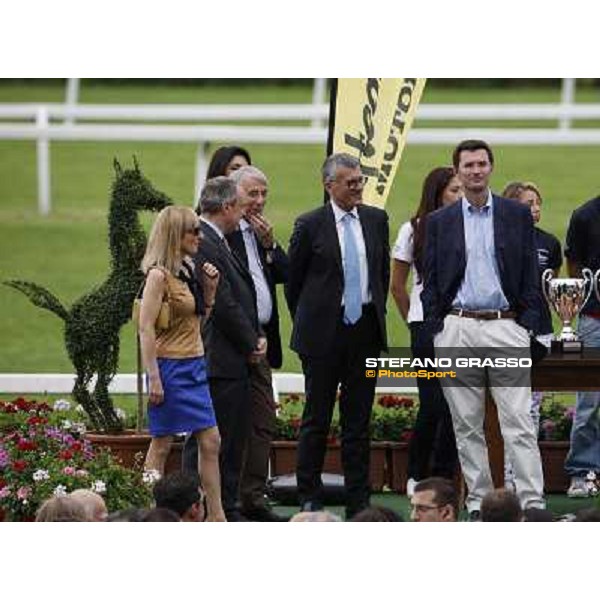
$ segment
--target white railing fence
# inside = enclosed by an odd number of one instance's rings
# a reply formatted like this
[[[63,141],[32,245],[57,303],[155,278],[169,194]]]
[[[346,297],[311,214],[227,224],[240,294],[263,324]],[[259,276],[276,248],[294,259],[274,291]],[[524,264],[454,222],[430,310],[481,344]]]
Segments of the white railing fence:
[[[0,393],[7,394],[71,394],[76,375],[68,374],[6,374],[0,374]],[[276,397],[280,394],[304,394],[304,375],[296,373],[277,373],[273,372],[273,387]],[[113,394],[137,394],[137,374],[117,374],[109,386],[109,391]],[[376,388],[377,393],[405,393],[414,394],[418,391],[416,387],[394,387]],[[90,389],[95,383],[95,379],[90,383]]]
[[[77,103],[78,85],[70,82],[65,104],[0,104],[0,140],[36,140],[37,149],[38,208],[43,216],[51,212],[50,179],[50,142],[59,140],[84,141],[192,142],[197,144],[194,195],[193,204],[204,181],[211,142],[246,144],[326,144],[329,106],[325,103],[326,81],[322,79],[315,81],[312,104],[258,105],[82,105]],[[466,137],[483,138],[493,144],[520,145],[600,145],[600,128],[572,128],[573,121],[600,119],[600,104],[575,104],[575,79],[565,79],[559,104],[423,104],[418,107],[417,121],[517,121],[521,120],[556,121],[559,126],[544,128],[414,128],[409,135],[409,144],[455,144]],[[303,122],[307,124],[283,126],[279,125],[206,124],[224,122],[278,121]]]

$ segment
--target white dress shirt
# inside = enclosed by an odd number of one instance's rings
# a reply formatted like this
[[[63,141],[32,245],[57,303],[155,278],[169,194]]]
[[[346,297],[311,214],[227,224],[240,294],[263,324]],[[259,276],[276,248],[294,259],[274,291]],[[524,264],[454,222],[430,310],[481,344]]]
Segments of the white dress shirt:
[[[239,226],[241,231],[248,259],[248,269],[252,277],[256,293],[258,318],[261,325],[267,324],[270,320],[272,315],[273,303],[271,295],[259,255],[256,237],[249,223],[244,219],[242,219]]]
[[[365,242],[358,212],[356,207],[350,212],[354,217],[351,221],[351,229],[356,241],[359,257],[359,263],[361,286],[361,296],[363,305],[371,302],[371,296],[369,284],[368,266]],[[344,244],[345,228],[343,219],[347,212],[342,209],[332,199],[331,204],[333,210],[342,259],[343,262],[345,258],[345,248]],[[342,295],[342,305],[344,305],[344,300]]]

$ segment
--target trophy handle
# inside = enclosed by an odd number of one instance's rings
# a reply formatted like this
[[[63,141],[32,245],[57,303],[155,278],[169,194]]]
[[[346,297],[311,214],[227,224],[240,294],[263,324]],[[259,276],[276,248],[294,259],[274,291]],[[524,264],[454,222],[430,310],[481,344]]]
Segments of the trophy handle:
[[[589,289],[585,299],[581,306],[583,308],[588,301],[591,296],[593,292],[595,287],[594,275],[590,268],[582,268],[582,273],[585,283],[589,284]],[[596,276],[600,273],[600,269],[596,274]],[[598,294],[598,290],[596,288],[596,294]]]
[[[542,292],[545,299],[549,306],[552,306],[552,303],[548,295],[547,289],[547,285],[554,277],[554,273],[552,269],[548,268],[542,273],[541,282]],[[600,269],[599,272],[600,274]]]
[[[598,270],[595,274],[593,284],[594,289],[595,287],[595,293],[598,300],[600,303],[600,269],[598,269]]]

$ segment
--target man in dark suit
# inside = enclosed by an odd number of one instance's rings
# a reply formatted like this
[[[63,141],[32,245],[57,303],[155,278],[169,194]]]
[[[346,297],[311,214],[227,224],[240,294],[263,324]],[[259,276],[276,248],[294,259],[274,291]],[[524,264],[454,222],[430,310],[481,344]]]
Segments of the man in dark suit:
[[[255,291],[258,319],[267,337],[267,355],[260,360],[250,365],[250,406],[249,431],[240,481],[240,495],[242,516],[255,521],[283,521],[269,508],[265,497],[271,444],[276,432],[276,405],[273,393],[272,368],[281,368],[282,355],[276,285],[287,282],[288,260],[285,252],[274,239],[272,226],[263,215],[268,193],[268,181],[263,172],[253,166],[247,166],[234,171],[229,177],[238,185],[238,196],[245,204],[245,215],[240,222],[239,228],[226,236],[234,253],[251,274]]]
[[[539,286],[531,210],[517,202],[493,195],[488,187],[494,160],[492,151],[484,141],[466,140],[454,150],[453,162],[464,189],[464,198],[431,214],[426,220],[425,280],[422,298],[427,328],[434,339],[437,357],[455,348],[508,348],[520,357],[529,357],[530,336],[537,331],[539,320]],[[514,468],[516,489],[523,508],[544,507],[542,471],[536,432],[530,415],[531,401],[530,376],[526,370],[518,385],[506,383],[507,370],[489,368],[487,372],[491,393],[496,404],[506,449]],[[485,400],[486,372],[482,370],[468,372],[469,381],[442,385],[451,411],[462,469],[469,491],[466,504],[474,520],[478,517],[483,497],[493,488],[483,427]]]
[[[340,384],[339,408],[342,433],[342,458],[347,496],[346,516],[350,518],[369,504],[369,426],[376,380],[364,377],[366,357],[378,357],[381,350],[386,348],[385,306],[389,283],[389,231],[387,214],[383,210],[361,204],[364,181],[358,159],[340,152],[327,158],[322,169],[323,186],[331,199],[324,206],[301,216],[296,221],[289,248],[289,273],[286,296],[293,319],[291,346],[300,356],[305,377],[306,398],[299,438],[297,473],[299,496],[303,510],[319,510],[322,506],[322,484],[321,475],[327,439],[338,388]]]
[[[249,364],[261,360],[266,356],[267,343],[258,321],[255,292],[250,274],[232,252],[224,235],[236,229],[242,216],[244,208],[243,202],[238,200],[236,183],[225,177],[218,177],[208,180],[202,191],[200,199],[202,241],[195,261],[198,268],[208,261],[220,271],[220,279],[213,309],[203,329],[203,338],[210,389],[221,438],[220,462],[222,502],[227,519],[231,521],[242,520],[237,505],[240,474],[248,427],[249,391]],[[184,447],[184,465],[186,469],[197,471],[197,449],[194,436],[189,436]]]

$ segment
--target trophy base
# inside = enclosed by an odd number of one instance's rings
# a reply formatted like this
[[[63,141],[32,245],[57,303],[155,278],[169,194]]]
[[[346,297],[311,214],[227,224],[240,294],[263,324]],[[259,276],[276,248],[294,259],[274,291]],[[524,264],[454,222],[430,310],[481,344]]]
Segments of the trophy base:
[[[583,344],[581,340],[551,340],[551,353],[554,354],[577,353],[583,353]]]

